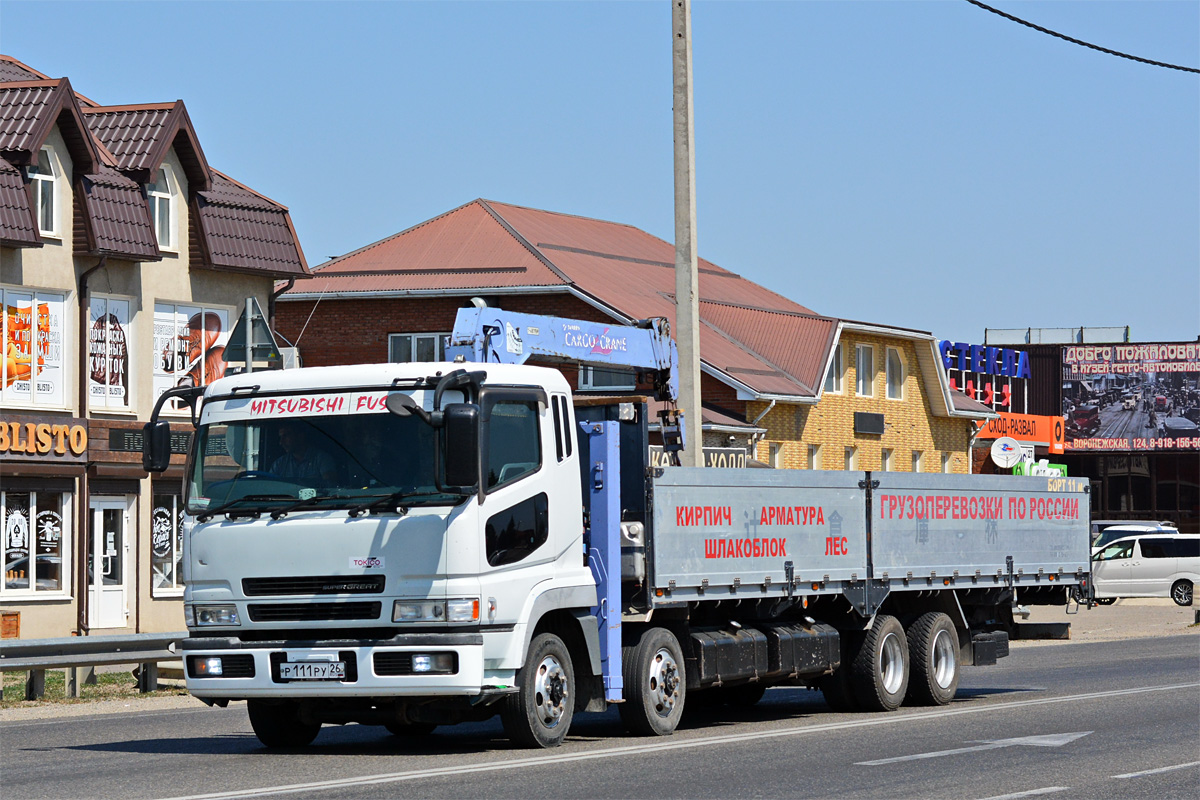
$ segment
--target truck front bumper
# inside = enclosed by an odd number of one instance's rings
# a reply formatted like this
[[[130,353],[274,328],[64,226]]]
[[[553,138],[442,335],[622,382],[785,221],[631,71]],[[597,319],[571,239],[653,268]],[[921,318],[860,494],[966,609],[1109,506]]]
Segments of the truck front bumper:
[[[198,698],[219,699],[326,697],[391,697],[476,696],[485,692],[483,642],[481,633],[456,633],[402,634],[386,640],[248,641],[230,637],[196,637],[183,640],[182,652],[188,691]],[[281,665],[299,662],[317,665],[342,664],[343,677],[319,679],[284,679]],[[448,653],[452,667],[438,671],[420,671],[424,664],[444,662]],[[215,659],[219,659],[219,675],[214,673]]]

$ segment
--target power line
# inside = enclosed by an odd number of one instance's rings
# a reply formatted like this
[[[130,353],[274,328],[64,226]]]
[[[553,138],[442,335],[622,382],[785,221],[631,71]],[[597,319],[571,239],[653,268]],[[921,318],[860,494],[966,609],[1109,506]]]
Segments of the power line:
[[[1078,45],[1111,55],[1131,60],[1139,63],[1192,73],[1200,73],[1200,69],[1155,61],[1120,52],[1079,40],[1034,24],[1001,11],[976,0],[966,0],[968,3],[998,15],[1004,18],[1043,33]]]

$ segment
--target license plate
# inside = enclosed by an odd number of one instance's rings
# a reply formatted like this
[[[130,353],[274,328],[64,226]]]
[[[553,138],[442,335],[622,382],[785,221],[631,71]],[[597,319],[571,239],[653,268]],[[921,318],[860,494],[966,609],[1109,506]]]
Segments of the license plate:
[[[281,662],[280,667],[280,679],[285,680],[345,680],[345,662]]]

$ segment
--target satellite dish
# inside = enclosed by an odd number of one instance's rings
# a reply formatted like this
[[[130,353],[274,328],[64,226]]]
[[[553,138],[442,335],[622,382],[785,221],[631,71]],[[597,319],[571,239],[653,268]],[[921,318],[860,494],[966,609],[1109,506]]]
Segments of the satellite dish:
[[[990,452],[991,458],[996,465],[1002,468],[1011,468],[1021,461],[1023,456],[1019,443],[1011,437],[1001,437],[994,441]]]

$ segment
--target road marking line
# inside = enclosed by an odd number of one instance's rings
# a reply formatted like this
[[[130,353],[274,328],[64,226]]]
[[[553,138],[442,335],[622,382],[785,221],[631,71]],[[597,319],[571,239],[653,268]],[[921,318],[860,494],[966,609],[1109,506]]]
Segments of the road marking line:
[[[1112,776],[1117,779],[1128,779],[1193,767],[1200,766],[1200,760],[1188,763],[1135,772]]]
[[[602,759],[618,756],[646,755],[666,751],[745,742],[756,742],[766,739],[935,719],[1026,707],[1194,688],[1200,687],[1200,683],[1181,684],[1106,691],[1057,697],[988,704],[967,708],[944,708],[939,710],[774,730],[722,735],[607,748],[579,753],[555,754],[435,768],[304,783],[263,787],[176,797],[168,800],[216,800],[309,792],[324,789],[364,786],[473,773],[518,769],[570,762]]]
[[[1055,787],[1048,787],[986,798],[983,800],[1013,800],[1020,798],[1050,794],[1068,790],[1072,787],[1053,786]]]
[[[914,754],[862,762],[856,762],[856,765],[867,766],[874,766],[925,759],[1018,746],[1060,747],[1092,733],[1092,731],[1029,736],[992,741],[984,741],[976,745],[946,750]]]

